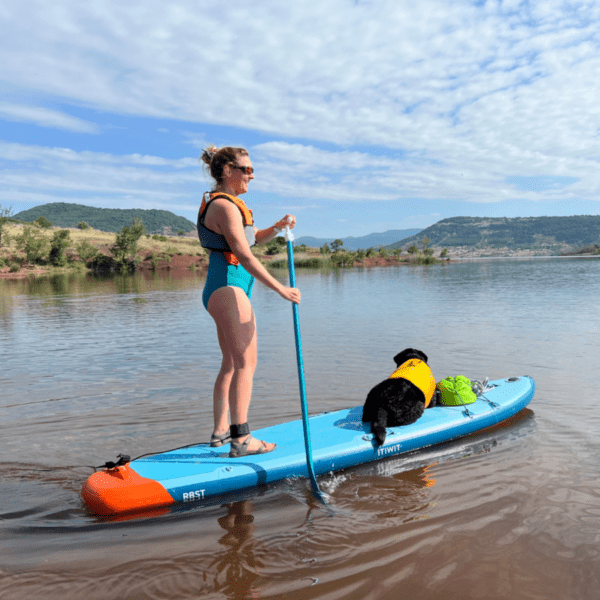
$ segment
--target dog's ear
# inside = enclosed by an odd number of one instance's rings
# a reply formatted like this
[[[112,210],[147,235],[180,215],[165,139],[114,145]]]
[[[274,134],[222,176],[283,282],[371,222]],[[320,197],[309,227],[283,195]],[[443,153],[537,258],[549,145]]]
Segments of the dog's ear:
[[[428,362],[428,358],[426,354],[423,352],[419,350],[414,350],[414,353],[416,358],[420,358],[423,362],[427,363]]]
[[[407,348],[398,354],[394,357],[394,361],[398,367],[399,366],[408,360],[412,358],[416,358],[421,360],[427,363],[428,359],[427,355],[421,351],[416,349],[411,348]]]
[[[405,362],[409,359],[408,354],[410,353],[412,349],[406,349],[394,356],[394,361],[397,366],[399,366]]]

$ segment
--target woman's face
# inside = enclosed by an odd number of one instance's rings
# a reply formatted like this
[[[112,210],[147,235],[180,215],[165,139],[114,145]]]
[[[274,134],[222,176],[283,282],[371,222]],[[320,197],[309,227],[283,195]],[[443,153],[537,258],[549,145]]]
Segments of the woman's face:
[[[226,180],[226,185],[234,191],[234,195],[238,196],[247,192],[248,190],[248,184],[250,180],[254,179],[254,174],[246,174],[243,170],[230,165],[228,165],[229,170],[229,174]],[[242,167],[252,167],[249,156],[245,155],[237,157],[237,166]]]

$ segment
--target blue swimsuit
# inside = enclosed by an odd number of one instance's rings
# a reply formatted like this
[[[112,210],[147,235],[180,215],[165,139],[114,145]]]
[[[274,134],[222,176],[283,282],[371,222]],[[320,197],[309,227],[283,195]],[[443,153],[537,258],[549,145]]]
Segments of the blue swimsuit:
[[[222,195],[214,195],[208,202],[204,202],[199,212],[197,225],[199,237],[202,246],[210,251],[209,265],[206,282],[202,297],[204,306],[208,311],[208,304],[210,297],[214,291],[222,287],[231,286],[241,288],[250,299],[255,278],[240,264],[231,264],[227,259],[225,253],[232,253],[225,237],[207,228],[204,223],[208,207],[212,201],[218,197],[229,199],[227,195]],[[245,223],[245,232],[250,246],[255,245],[254,230],[253,225]],[[239,202],[244,203],[240,199],[236,198]]]
[[[205,285],[202,298],[204,306],[208,311],[208,302],[213,292],[221,287],[230,286],[238,287],[242,289],[250,300],[255,278],[241,265],[231,265],[226,261],[222,252],[215,251],[211,251],[209,261],[209,266]]]

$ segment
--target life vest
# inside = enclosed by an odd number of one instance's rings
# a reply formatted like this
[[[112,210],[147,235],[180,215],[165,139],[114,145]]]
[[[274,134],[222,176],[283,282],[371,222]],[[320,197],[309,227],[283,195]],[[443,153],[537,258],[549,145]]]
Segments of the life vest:
[[[198,215],[197,228],[201,246],[212,251],[221,252],[229,264],[238,265],[239,261],[232,251],[225,237],[207,228],[204,223],[208,206],[214,200],[218,198],[224,198],[236,205],[241,212],[244,226],[244,231],[250,247],[256,244],[255,235],[254,224],[252,211],[246,205],[244,201],[235,196],[218,192],[206,193],[203,197],[200,209]]]
[[[405,379],[411,382],[422,391],[425,398],[425,408],[427,408],[435,392],[436,387],[436,383],[430,368],[425,362],[419,359],[411,359],[401,364],[390,376],[389,379],[400,378]]]

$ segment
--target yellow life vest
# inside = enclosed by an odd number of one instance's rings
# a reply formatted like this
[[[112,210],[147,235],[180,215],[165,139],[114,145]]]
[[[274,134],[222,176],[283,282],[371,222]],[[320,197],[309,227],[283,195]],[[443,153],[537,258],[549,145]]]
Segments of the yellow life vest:
[[[425,408],[427,408],[434,394],[436,387],[436,383],[430,368],[424,361],[417,359],[411,359],[401,364],[390,376],[389,379],[400,378],[410,381],[415,385],[423,392],[425,399]]]

